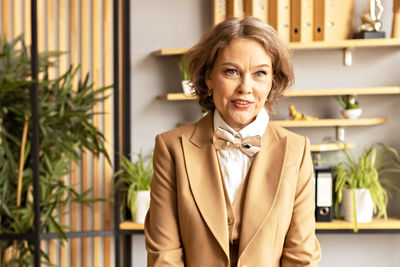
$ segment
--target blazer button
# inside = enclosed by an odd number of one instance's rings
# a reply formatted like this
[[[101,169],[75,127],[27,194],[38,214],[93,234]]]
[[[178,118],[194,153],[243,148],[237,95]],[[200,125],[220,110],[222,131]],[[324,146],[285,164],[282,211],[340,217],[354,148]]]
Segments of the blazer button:
[[[234,221],[235,220],[231,217],[228,217],[228,225],[232,225]]]

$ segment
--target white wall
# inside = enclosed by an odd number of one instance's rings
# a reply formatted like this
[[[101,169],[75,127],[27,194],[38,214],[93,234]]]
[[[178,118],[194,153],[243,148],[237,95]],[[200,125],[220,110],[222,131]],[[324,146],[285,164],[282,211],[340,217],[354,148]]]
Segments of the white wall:
[[[191,101],[177,102],[169,102],[155,99],[158,95],[180,91],[180,75],[177,63],[178,57],[156,57],[151,53],[161,48],[176,47],[189,47],[197,42],[202,33],[212,25],[212,0],[133,0],[131,4],[131,62],[132,96],[131,100],[132,124],[132,152],[138,152],[141,148],[145,152],[149,152],[153,149],[155,134],[174,128],[178,122],[197,120],[200,116],[200,109],[196,103]],[[400,48],[356,48],[353,53],[353,65],[349,67],[342,66],[343,54],[341,50],[296,51],[294,55],[296,82],[293,89],[343,88],[400,85]],[[320,267],[343,266],[398,266],[400,254],[400,234],[318,234],[323,250],[323,257]],[[359,154],[363,148],[379,141],[400,148],[400,122],[400,96],[363,96],[358,98],[362,108],[364,117],[372,117],[387,116],[389,120],[385,125],[366,127],[352,127],[346,128],[345,140],[358,144],[355,152]],[[339,117],[339,107],[333,97],[315,97],[311,98],[294,98],[286,99],[279,104],[277,118],[286,118],[288,113],[287,108],[289,104],[295,104],[297,109],[308,114],[321,117]],[[324,137],[336,135],[334,129],[329,128],[293,129],[310,137],[312,143],[320,143]],[[133,244],[134,267],[145,266],[146,258],[143,236],[135,236]],[[391,33],[392,1],[382,0],[385,7],[383,26],[387,34]],[[396,203],[400,203],[400,196],[391,201],[390,212],[400,214],[399,207],[394,207]],[[364,7],[366,0],[356,0],[356,15]],[[358,14],[356,20],[359,26]]]

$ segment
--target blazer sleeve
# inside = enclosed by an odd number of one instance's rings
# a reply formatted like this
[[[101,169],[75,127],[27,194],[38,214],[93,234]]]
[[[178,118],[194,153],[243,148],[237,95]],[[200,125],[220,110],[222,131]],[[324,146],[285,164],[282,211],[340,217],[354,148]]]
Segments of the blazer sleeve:
[[[318,262],[321,256],[321,250],[315,234],[315,216],[314,212],[315,208],[314,183],[312,178],[313,176],[313,166],[311,158],[308,138],[305,138],[303,157],[301,161],[297,183],[291,222],[286,236],[281,261],[281,267],[296,266],[318,266]]]
[[[162,135],[157,135],[153,159],[154,172],[151,184],[151,196],[150,207],[145,220],[145,243],[148,256],[148,267],[165,266],[184,266],[184,259],[182,243],[180,239],[178,219],[177,208],[176,177],[174,160],[163,139]]]

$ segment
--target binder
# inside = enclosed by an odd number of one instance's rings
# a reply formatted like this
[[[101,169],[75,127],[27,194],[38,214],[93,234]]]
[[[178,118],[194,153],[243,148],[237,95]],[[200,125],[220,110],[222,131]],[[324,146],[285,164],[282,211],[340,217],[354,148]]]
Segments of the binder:
[[[246,0],[245,3],[244,12],[245,10],[245,16],[252,16],[257,18],[261,20],[266,23],[268,23],[268,1],[266,0]]]
[[[313,30],[314,0],[291,0],[291,11],[290,42],[309,42],[313,41]]]
[[[232,17],[239,18],[244,18],[244,0],[226,0],[226,8],[227,18],[234,18]]]
[[[315,41],[335,41],[340,40],[351,39],[354,25],[354,0],[314,0],[314,32],[313,36]]]
[[[215,25],[225,20],[226,18],[226,0],[213,0],[213,25]]]
[[[333,217],[333,180],[332,175],[330,170],[321,170],[315,169],[315,206],[316,204],[315,211],[315,215],[316,221],[321,222],[327,222],[332,221]]]
[[[282,39],[288,42],[290,41],[290,0],[269,0],[268,3],[268,23],[277,30],[278,34],[280,35]]]

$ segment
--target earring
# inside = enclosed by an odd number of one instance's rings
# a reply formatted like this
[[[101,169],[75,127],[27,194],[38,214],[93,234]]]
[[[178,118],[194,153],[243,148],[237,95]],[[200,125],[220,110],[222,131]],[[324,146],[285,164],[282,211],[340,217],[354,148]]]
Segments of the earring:
[[[208,96],[211,97],[213,93],[213,90],[210,88],[208,91]]]

